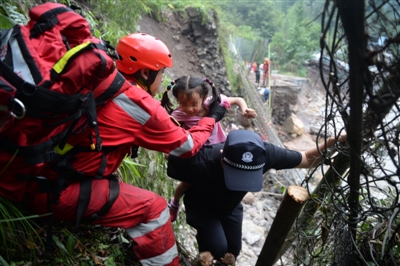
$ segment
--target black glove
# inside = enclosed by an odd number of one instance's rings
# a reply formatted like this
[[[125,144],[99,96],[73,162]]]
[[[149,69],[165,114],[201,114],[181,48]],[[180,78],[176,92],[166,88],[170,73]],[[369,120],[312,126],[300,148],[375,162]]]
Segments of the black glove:
[[[209,107],[209,112],[208,117],[210,117],[214,118],[216,122],[219,122],[224,116],[226,112],[226,108],[222,106],[219,105],[220,101],[220,99],[218,99],[214,101],[213,102]]]

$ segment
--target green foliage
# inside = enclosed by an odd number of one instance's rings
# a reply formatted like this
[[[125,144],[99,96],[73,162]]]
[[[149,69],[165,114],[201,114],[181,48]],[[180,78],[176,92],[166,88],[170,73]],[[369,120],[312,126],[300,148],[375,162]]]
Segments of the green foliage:
[[[303,76],[305,75],[305,71],[303,68],[303,64],[311,55],[314,51],[318,50],[319,44],[320,25],[316,22],[310,22],[309,24],[305,14],[303,1],[297,1],[290,9],[285,21],[280,31],[276,32],[272,39],[271,44],[272,56],[271,56],[273,63],[275,69],[279,69],[284,72],[291,72]]]
[[[8,17],[4,16],[5,15],[0,14],[0,29],[6,29],[11,27],[16,24],[15,21],[14,21]]]
[[[275,1],[265,1],[261,0],[251,1],[238,1],[232,0],[230,1],[225,1],[217,2],[216,4],[221,6],[221,9],[226,11],[227,20],[228,20],[238,27],[244,25],[251,27],[253,30],[254,34],[262,38],[271,38],[277,29],[280,22],[279,19],[280,15],[278,11],[275,7]]]
[[[194,9],[198,11],[202,16],[202,25],[204,25],[210,20],[213,13],[211,10],[214,10],[214,5],[212,2],[197,0],[192,1],[188,2],[179,0],[172,0],[165,4],[164,2],[164,8],[168,8],[175,11],[181,10],[182,11],[189,7]]]
[[[175,184],[174,180],[166,176],[167,161],[164,157],[163,153],[147,150],[139,147],[139,156],[133,160],[129,157],[125,158],[120,168],[120,171],[129,175],[123,175],[123,181],[144,189],[152,191],[163,196],[167,199],[173,195]]]
[[[155,14],[160,11],[160,6],[162,6],[162,1],[160,0],[134,1],[128,0],[89,0],[89,2],[94,8],[96,14],[99,14],[102,20],[114,21],[116,25],[124,31],[131,32],[137,32],[137,24],[140,19],[141,15],[148,14]]]
[[[0,29],[6,29],[11,27],[16,24],[20,24],[23,25],[27,23],[29,19],[25,16],[23,12],[24,12],[19,5],[11,5],[10,3],[4,2],[6,3],[0,3]]]
[[[127,252],[122,252],[121,247],[129,242],[124,236],[123,230],[110,231],[108,228],[104,227],[89,225],[84,224],[80,226],[79,230],[75,230],[74,225],[67,222],[62,222],[60,223],[56,223],[53,229],[53,243],[55,246],[55,250],[50,257],[41,257],[41,265],[120,265],[126,265]],[[127,263],[130,265],[134,265],[134,263]]]
[[[27,216],[22,207],[13,203],[2,197],[0,197],[0,256],[5,260],[9,260],[12,258],[17,258],[20,256],[21,250],[27,252],[26,257],[34,257],[34,247],[35,239],[39,239],[39,245],[41,242],[36,231],[37,227],[32,219],[40,217],[37,215]]]
[[[231,56],[229,51],[228,51],[224,53],[225,55],[224,57],[226,66],[229,66],[229,68],[227,68],[227,73],[231,88],[232,88],[232,92],[238,94],[238,90],[240,82],[239,81],[239,77],[234,71],[235,65],[236,63],[233,56]]]
[[[224,60],[229,81],[234,92],[236,87],[237,89],[239,82],[238,77],[235,73],[234,70],[235,62],[236,64],[234,57],[231,53],[228,46],[230,38],[228,34],[229,31],[225,28],[230,26],[228,25],[230,24],[224,23],[220,20],[219,27],[217,27],[218,31],[219,41],[219,43]],[[216,10],[217,14],[221,11]]]

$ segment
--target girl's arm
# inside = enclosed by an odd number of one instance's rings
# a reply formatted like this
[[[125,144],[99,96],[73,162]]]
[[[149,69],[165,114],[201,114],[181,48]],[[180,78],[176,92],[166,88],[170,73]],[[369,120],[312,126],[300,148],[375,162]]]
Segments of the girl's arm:
[[[231,106],[232,105],[237,105],[240,109],[242,113],[243,116],[247,118],[253,118],[257,117],[257,115],[256,111],[250,108],[248,108],[247,104],[242,97],[227,97],[227,99]]]

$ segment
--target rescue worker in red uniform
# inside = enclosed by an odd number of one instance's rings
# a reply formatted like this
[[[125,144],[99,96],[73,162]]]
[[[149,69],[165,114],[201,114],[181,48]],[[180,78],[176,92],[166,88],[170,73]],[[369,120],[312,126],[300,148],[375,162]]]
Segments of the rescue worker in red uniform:
[[[52,204],[53,218],[57,220],[74,220],[80,212],[80,204],[79,198],[88,195],[87,207],[82,213],[83,218],[95,218],[91,223],[111,227],[125,228],[127,233],[132,237],[134,244],[133,248],[142,265],[179,265],[179,258],[166,200],[162,197],[152,192],[119,181],[119,192],[108,212],[100,214],[100,209],[108,204],[113,192],[110,179],[106,178],[110,176],[117,170],[125,156],[130,153],[133,147],[138,146],[182,157],[191,157],[201,148],[212,132],[215,123],[225,115],[225,109],[218,104],[214,104],[210,109],[210,115],[201,119],[198,124],[187,131],[175,124],[160,103],[153,98],[161,84],[164,69],[172,66],[172,57],[168,48],[163,42],[152,36],[141,33],[135,33],[122,38],[116,47],[120,58],[116,63],[118,69],[126,79],[129,88],[104,105],[97,113],[99,133],[102,141],[102,151],[95,151],[88,149],[78,153],[68,162],[79,175],[81,180],[90,180],[89,189],[82,193],[83,187],[81,181],[68,177],[60,194],[58,204]],[[39,213],[47,213],[46,205],[47,199],[46,193],[39,193],[34,195],[30,201],[33,209]],[[81,142],[78,146],[89,147],[94,144],[91,137]]]

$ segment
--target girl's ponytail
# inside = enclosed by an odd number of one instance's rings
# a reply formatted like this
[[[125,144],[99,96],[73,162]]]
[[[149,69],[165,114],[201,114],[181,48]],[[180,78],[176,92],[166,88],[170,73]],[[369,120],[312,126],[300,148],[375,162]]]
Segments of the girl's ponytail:
[[[204,78],[204,81],[208,83],[211,86],[212,90],[212,100],[210,102],[210,106],[217,100],[218,105],[220,103],[220,99],[219,99],[217,91],[215,86],[210,79],[206,78]]]
[[[169,115],[170,114],[171,114],[174,109],[173,110],[173,105],[170,100],[168,94],[169,91],[172,90],[176,83],[176,81],[171,81],[170,85],[169,83],[168,85],[162,96],[161,102],[161,106],[165,108]]]

